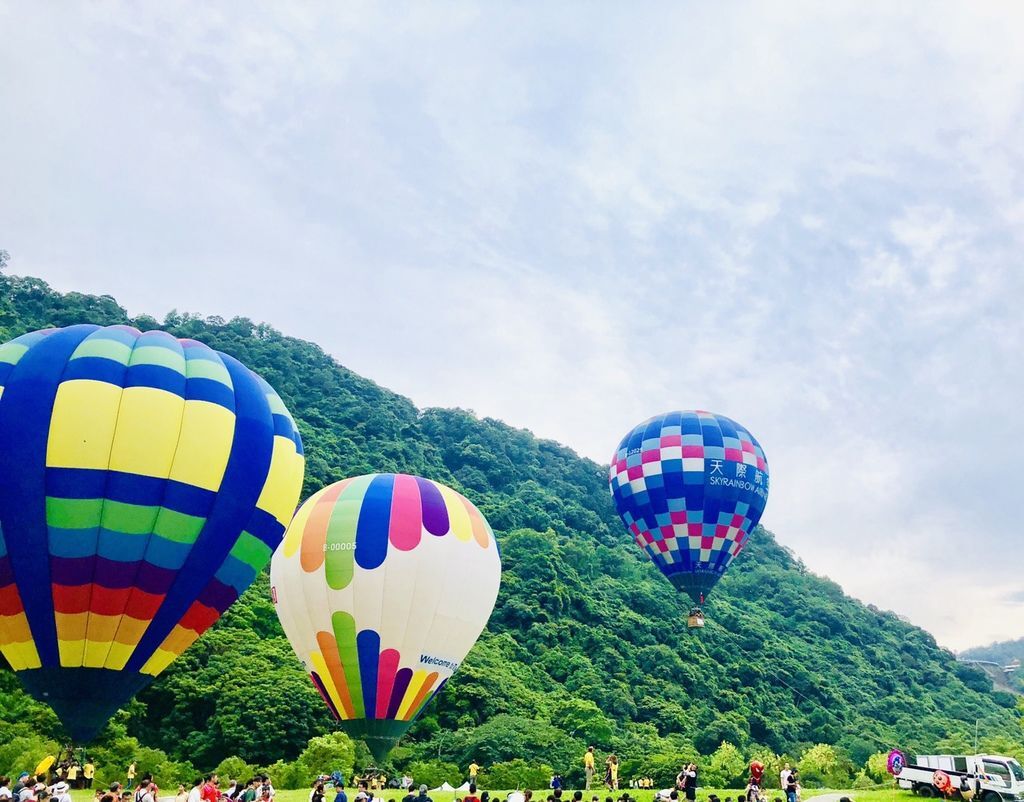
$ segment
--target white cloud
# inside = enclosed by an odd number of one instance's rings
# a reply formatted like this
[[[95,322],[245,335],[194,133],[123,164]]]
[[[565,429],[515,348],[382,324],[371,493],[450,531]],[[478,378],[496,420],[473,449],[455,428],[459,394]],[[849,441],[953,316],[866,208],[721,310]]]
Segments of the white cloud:
[[[810,564],[865,600],[906,613],[951,646],[998,637],[974,619],[1009,621],[1007,636],[1024,634],[1012,565],[1022,557],[1015,526],[1015,455],[1024,433],[1015,401],[1021,394],[1024,209],[1020,201],[1024,118],[1024,14],[1017,4],[865,6],[857,3],[649,7],[460,4],[396,9],[370,4],[228,7],[166,5],[149,9],[110,1],[55,13],[44,5],[0,4],[5,24],[18,31],[0,52],[0,107],[4,108],[5,191],[0,194],[0,234],[19,271],[41,275],[61,287],[114,293],[134,311],[181,309],[258,318],[319,342],[352,368],[425,404],[463,405],[568,443],[600,461],[634,422],[671,407],[710,407],[743,421],[762,440],[773,466],[773,493],[765,522]],[[955,582],[934,583],[951,562],[960,564]]]

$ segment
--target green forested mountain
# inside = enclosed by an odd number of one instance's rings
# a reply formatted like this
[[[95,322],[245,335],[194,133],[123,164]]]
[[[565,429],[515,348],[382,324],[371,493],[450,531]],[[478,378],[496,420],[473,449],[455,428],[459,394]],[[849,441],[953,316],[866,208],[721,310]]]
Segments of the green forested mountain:
[[[526,431],[458,409],[418,409],[409,401],[346,369],[317,347],[243,318],[229,321],[172,313],[163,321],[127,315],[113,298],[57,293],[40,280],[0,275],[0,340],[43,327],[85,322],[160,327],[232,354],[266,378],[278,390],[299,423],[308,459],[304,495],[344,476],[375,471],[408,471],[450,484],[471,498],[487,516],[501,541],[504,569],[502,592],[487,631],[455,677],[393,754],[394,769],[440,761],[466,765],[472,757],[487,767],[517,759],[558,768],[571,776],[588,741],[625,759],[625,771],[666,772],[685,756],[708,755],[726,740],[747,754],[770,752],[798,756],[813,744],[832,744],[843,772],[889,746],[926,751],[968,748],[978,720],[991,749],[1016,750],[1022,739],[1014,697],[994,691],[985,674],[960,664],[927,633],[890,614],[849,599],[834,582],[812,574],[768,532],[760,529],[705,607],[711,623],[696,635],[685,627],[687,604],[636,549],[612,510],[604,467]],[[130,736],[176,760],[210,768],[231,754],[258,766],[296,758],[310,737],[331,731],[334,725],[283,637],[262,577],[223,619],[118,718],[107,738]],[[0,672],[0,740],[60,733],[53,717],[21,694],[9,671]]]

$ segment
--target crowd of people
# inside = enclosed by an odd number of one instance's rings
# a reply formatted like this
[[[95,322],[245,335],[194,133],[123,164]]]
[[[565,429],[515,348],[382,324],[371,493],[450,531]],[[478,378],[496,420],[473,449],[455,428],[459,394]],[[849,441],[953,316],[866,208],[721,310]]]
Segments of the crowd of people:
[[[70,785],[64,780],[59,780],[51,784],[47,784],[46,777],[42,777],[23,772],[12,785],[11,779],[5,776],[0,777],[0,802],[71,802]]]
[[[72,802],[71,788],[91,789],[96,769],[89,760],[81,764],[65,761],[54,766],[48,773],[38,776],[23,772],[12,785],[10,778],[0,776],[0,802]],[[380,795],[380,791],[403,790],[400,802],[432,802],[427,785],[415,786],[413,778],[405,774],[400,780],[390,780],[381,772],[373,770],[362,777],[352,777],[353,794],[351,801],[341,772],[318,777],[309,794],[309,802],[399,802],[397,795]],[[260,773],[244,782],[231,779],[223,789],[216,773],[195,778],[189,788],[178,785],[175,802],[273,802],[276,792],[268,775]],[[119,782],[95,791],[93,802],[159,802],[160,790],[151,774],[143,774],[135,788],[135,766],[132,762],[127,772],[127,787]],[[655,791],[653,802],[694,802],[699,782],[697,764],[688,762],[677,774],[673,787]],[[589,747],[583,757],[585,789],[567,794],[561,774],[552,775],[546,802],[583,802],[594,780],[596,761],[594,747]],[[764,781],[764,766],[755,760],[750,766],[750,776],[743,794],[734,798],[709,795],[708,802],[784,802],[780,795],[770,799]],[[468,781],[459,789],[464,795],[455,797],[454,802],[500,802],[486,791],[478,794],[477,781],[481,766],[473,760],[468,768]],[[800,802],[800,779],[797,770],[786,763],[779,774],[779,789],[787,802]],[[608,791],[619,791],[619,760],[611,753],[605,760],[604,785]],[[543,802],[530,790],[512,792],[504,802]],[[654,781],[648,776],[630,779],[629,788],[635,790],[654,790]],[[639,802],[624,791],[620,796],[605,796],[604,802]],[[602,802],[598,794],[593,794],[588,802]]]
[[[189,788],[179,784],[174,802],[273,802],[276,792],[268,775],[260,774],[244,783],[232,779],[224,789],[217,774],[208,774],[194,780]],[[0,802],[73,802],[70,792],[72,787],[64,769],[54,771],[52,775],[32,775],[24,771],[13,785],[8,777],[0,776]],[[136,786],[135,763],[127,771],[127,783],[114,782],[108,788],[95,790],[93,802],[160,802],[160,790],[151,773],[144,773]],[[95,767],[91,767],[89,781],[94,778]],[[76,787],[90,788],[91,784]]]
[[[784,796],[770,797],[764,785],[764,765],[754,760],[750,767],[750,775],[743,795],[721,798],[714,794],[708,795],[709,802],[800,802],[800,784],[798,771],[786,763],[779,775],[779,790]],[[413,778],[407,775],[389,783],[384,775],[372,771],[365,777],[352,779],[356,792],[351,802],[399,802],[396,798],[377,795],[380,790],[399,789],[406,792],[400,802],[433,802],[426,785],[420,785],[417,793]],[[562,776],[557,773],[551,776],[548,796],[534,799],[534,790],[509,792],[504,802],[551,802],[586,802],[584,797],[594,780],[596,764],[595,750],[591,745],[583,756],[585,789],[567,794]],[[699,779],[697,763],[687,763],[676,775],[674,787],[656,790],[652,802],[692,802],[696,800]],[[336,772],[331,777],[323,776],[316,781],[309,797],[309,802],[350,802],[340,774]],[[486,791],[478,793],[477,778],[481,767],[474,759],[468,768],[468,778],[460,790],[465,794],[454,796],[454,802],[500,802]],[[604,784],[609,791],[619,791],[619,760],[611,753],[605,760]],[[630,780],[629,787],[633,790],[654,790],[655,784],[653,778],[642,776]],[[606,796],[603,802],[639,802],[624,791],[620,796]],[[602,802],[599,794],[593,794],[588,802]],[[198,802],[193,799],[181,802]]]
[[[88,774],[79,782],[79,772],[75,770],[75,765],[68,766],[60,764],[52,770],[37,774],[22,772],[13,785],[9,777],[0,777],[0,802],[72,802],[71,788],[91,789],[96,768],[90,763],[80,767],[84,772],[88,765]],[[125,787],[121,782],[115,782],[106,789],[96,789],[94,795],[94,802],[158,802],[159,789],[150,774],[146,774],[136,789]],[[133,784],[134,774],[130,774],[129,782]]]

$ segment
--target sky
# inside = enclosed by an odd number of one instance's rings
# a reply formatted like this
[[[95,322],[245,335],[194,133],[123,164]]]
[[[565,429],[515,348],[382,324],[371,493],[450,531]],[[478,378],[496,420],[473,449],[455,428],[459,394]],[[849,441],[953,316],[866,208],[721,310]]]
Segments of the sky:
[[[759,439],[769,459],[773,488],[762,523],[816,571],[859,599],[902,614],[953,650],[1024,635],[1024,547],[1020,527],[1024,323],[1024,7],[1017,3],[841,2],[283,3],[34,3],[0,0],[0,246],[11,253],[11,273],[40,276],[59,289],[113,294],[132,314],[183,311],[267,321],[288,334],[316,341],[343,364],[425,406],[460,406],[562,442],[603,463],[632,425],[668,409],[709,409],[739,420]]]

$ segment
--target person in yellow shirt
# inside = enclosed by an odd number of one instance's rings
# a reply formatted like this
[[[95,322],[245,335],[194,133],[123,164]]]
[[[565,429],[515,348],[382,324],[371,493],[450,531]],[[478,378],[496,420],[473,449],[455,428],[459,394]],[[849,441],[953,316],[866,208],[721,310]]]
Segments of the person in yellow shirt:
[[[83,768],[84,787],[90,790],[93,786],[93,782],[95,775],[95,766],[89,758]]]
[[[474,761],[468,766],[469,776],[468,782],[469,780],[470,785],[477,785],[477,777],[480,766]]]
[[[618,774],[619,766],[617,757],[613,754],[606,759],[606,773],[605,782],[609,790],[618,790]]]
[[[73,761],[69,766],[67,772],[67,783],[72,788],[77,788],[78,783],[79,767],[77,763]]]
[[[594,746],[589,746],[583,758],[585,773],[585,790],[590,791],[595,769]]]

